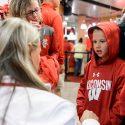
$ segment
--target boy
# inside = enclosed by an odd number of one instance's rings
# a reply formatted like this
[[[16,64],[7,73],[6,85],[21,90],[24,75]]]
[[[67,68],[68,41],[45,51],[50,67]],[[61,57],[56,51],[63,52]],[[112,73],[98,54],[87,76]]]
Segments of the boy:
[[[105,22],[89,29],[88,33],[90,39],[92,43],[92,56],[90,62],[88,62],[85,68],[85,74],[80,86],[78,93],[77,102],[77,108],[79,117],[82,122],[84,119],[84,112],[87,110],[93,111],[99,118],[99,121],[101,125],[118,125],[121,123],[119,107],[119,95],[125,81],[125,65],[124,61],[117,57],[119,50],[119,27],[113,22]]]

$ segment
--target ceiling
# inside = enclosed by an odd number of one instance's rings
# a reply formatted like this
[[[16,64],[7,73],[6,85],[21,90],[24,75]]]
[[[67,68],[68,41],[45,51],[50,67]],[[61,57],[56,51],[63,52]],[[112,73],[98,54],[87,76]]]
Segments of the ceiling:
[[[125,7],[125,0],[76,0],[72,1],[72,13],[78,15],[84,15],[90,17],[100,17],[107,16],[111,14],[115,13],[119,11],[124,7]]]
[[[122,12],[121,11],[125,6],[125,0],[61,0],[61,4],[62,2],[64,6],[68,6],[67,5],[71,7],[72,9],[70,17],[71,18],[70,20],[71,22],[76,20],[78,16],[86,16],[88,18],[99,18],[103,17],[112,16],[113,14],[117,14]]]
[[[86,16],[91,18],[95,17],[93,18],[97,18],[110,15],[111,14],[117,13],[117,12],[125,7],[125,0],[61,0],[61,3],[65,6],[70,6],[72,9],[71,13],[73,13],[71,14],[77,16],[81,15]],[[0,4],[6,3],[9,1],[7,0],[0,0]]]
[[[119,11],[125,7],[125,0],[63,0],[61,1],[65,2],[65,7],[67,4],[70,5],[72,8],[72,14],[77,15],[82,15],[90,17],[97,17],[108,16],[108,15]]]

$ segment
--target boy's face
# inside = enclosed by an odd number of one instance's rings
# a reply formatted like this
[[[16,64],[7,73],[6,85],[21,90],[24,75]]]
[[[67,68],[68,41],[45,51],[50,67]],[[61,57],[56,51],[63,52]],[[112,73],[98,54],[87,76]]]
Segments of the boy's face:
[[[26,18],[29,22],[32,21],[37,22],[41,22],[41,14],[39,5],[37,1],[35,0],[33,2],[32,0],[31,6],[27,7],[26,12]]]
[[[103,31],[99,30],[95,30],[93,33],[93,46],[94,52],[98,55],[99,59],[103,60],[107,58],[108,56],[108,43],[107,42],[104,34]]]

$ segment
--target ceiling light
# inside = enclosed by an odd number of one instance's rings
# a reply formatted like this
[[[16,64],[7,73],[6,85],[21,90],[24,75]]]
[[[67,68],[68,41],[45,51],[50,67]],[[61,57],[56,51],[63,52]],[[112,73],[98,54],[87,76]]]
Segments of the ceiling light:
[[[80,29],[86,30],[87,29],[87,25],[85,24],[81,24]]]

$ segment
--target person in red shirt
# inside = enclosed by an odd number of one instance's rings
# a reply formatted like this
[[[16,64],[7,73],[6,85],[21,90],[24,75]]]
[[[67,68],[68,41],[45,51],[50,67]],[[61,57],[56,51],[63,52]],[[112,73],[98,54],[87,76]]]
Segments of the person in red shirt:
[[[120,110],[120,115],[124,117],[123,121],[122,119],[122,124],[120,125],[124,125],[125,123],[125,83],[121,91],[119,100]]]
[[[60,0],[43,0],[43,3],[41,5],[41,10],[44,24],[48,25],[49,26],[53,27],[55,32],[54,33],[54,40],[56,43],[59,49],[59,54],[58,61],[60,65],[60,73],[63,73],[64,71],[64,43],[63,34],[64,36],[63,30],[62,19],[58,12],[57,13],[56,8],[58,8],[60,3]]]
[[[61,89],[63,86],[63,80],[60,79],[63,79],[64,67],[64,41],[63,37],[64,35],[63,30],[63,26],[62,19],[58,12],[55,10],[58,9],[60,4],[60,0],[42,0],[43,3],[41,5],[41,10],[44,24],[45,24],[54,28],[54,34],[53,38],[56,44],[56,45],[59,49],[59,53],[58,60],[60,68],[59,71],[60,72],[58,85],[55,92],[56,93],[59,95],[61,95]]]
[[[64,39],[64,45],[65,59],[65,80],[66,80],[69,66],[69,61],[72,54],[68,52],[73,52],[74,48],[74,44],[67,40],[69,39],[66,37]]]
[[[42,21],[40,8],[39,4],[37,0],[24,0],[26,1],[18,0],[12,0],[10,4],[10,15],[14,17],[18,17],[22,18],[26,20],[30,23],[37,27],[39,31],[41,36],[40,35],[41,47],[41,53],[40,51],[41,59],[40,64],[39,75],[44,82],[46,83],[50,83],[51,85],[51,89],[54,89],[57,85],[59,78],[59,65],[57,60],[58,56],[58,52],[59,50],[57,46],[56,48],[56,44],[54,40],[53,39],[54,30],[53,28],[43,24]]]
[[[74,50],[74,44],[67,40],[69,39],[66,37],[64,39],[64,52],[70,52]]]
[[[78,115],[81,121],[83,121],[84,117],[83,113],[87,110],[92,111],[98,116],[100,124],[103,125],[120,125],[121,121],[120,108],[119,110],[120,103],[119,105],[120,92],[122,88],[125,83],[125,62],[118,57],[119,47],[119,32],[120,32],[119,28],[117,24],[113,22],[104,22],[106,23],[101,23],[94,27],[91,27],[88,31],[89,37],[92,44],[92,55],[91,59],[87,64],[85,68],[85,74],[80,85],[80,87],[78,91],[77,102],[77,109]]]

